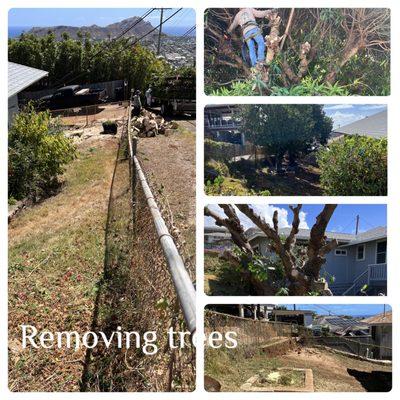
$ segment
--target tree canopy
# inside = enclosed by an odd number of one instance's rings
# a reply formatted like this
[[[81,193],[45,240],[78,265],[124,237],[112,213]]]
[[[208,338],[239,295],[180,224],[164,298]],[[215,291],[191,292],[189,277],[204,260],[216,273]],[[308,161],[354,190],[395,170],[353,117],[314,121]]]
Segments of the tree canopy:
[[[153,52],[139,44],[131,45],[128,38],[122,38],[117,41],[94,41],[87,35],[79,35],[77,40],[70,38],[68,34],[64,33],[61,40],[57,41],[55,36],[51,31],[45,36],[41,37],[31,34],[23,34],[18,38],[9,40],[8,51],[9,61],[49,71],[48,79],[40,81],[35,87],[40,89],[56,85],[89,83],[122,79],[127,79],[130,87],[143,90],[157,77],[173,72],[172,67],[163,60],[158,58]]]
[[[269,152],[277,157],[277,163],[279,168],[284,156],[288,154],[292,165],[299,153],[306,153],[312,151],[312,145],[318,143],[325,144],[332,129],[332,119],[326,116],[322,105],[299,105],[261,104],[259,105],[244,105],[241,110],[242,126],[247,140],[257,145],[265,147]]]
[[[259,18],[258,22],[267,45],[265,74],[259,78],[252,77],[248,66],[242,57],[242,34],[238,28],[233,33],[229,41],[223,36],[239,9],[231,8],[212,8],[205,11],[205,87],[207,92],[218,95],[237,95],[250,94],[287,95],[387,95],[390,91],[390,9],[384,8],[315,8],[277,9],[275,15],[268,20]]]

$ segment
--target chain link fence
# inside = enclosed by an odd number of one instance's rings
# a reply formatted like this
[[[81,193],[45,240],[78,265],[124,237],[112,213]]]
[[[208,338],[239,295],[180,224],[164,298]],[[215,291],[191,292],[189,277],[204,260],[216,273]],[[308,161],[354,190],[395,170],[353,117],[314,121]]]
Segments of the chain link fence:
[[[284,323],[255,320],[247,318],[243,318],[231,315],[206,310],[205,315],[205,334],[208,335],[214,331],[222,333],[223,335],[230,331],[237,332],[237,337],[238,347],[245,347],[251,345],[260,346],[267,343],[272,339],[278,337],[292,337],[292,325]]]
[[[112,346],[108,348],[102,343],[87,352],[81,386],[81,391],[145,391],[153,392],[176,391],[192,391],[195,387],[195,350],[190,341],[190,334],[186,335],[185,346],[181,348],[173,348],[168,341],[168,330],[187,331],[185,321],[160,243],[146,197],[138,181],[129,156],[128,136],[125,129],[122,135],[115,168],[109,202],[108,219],[106,227],[106,252],[103,278],[98,290],[92,327],[93,331],[113,332],[119,330],[123,332],[137,332],[140,342],[140,346],[122,347]],[[146,355],[144,350],[152,351],[150,346],[145,347],[147,338],[149,345],[156,345],[157,351],[153,354]],[[194,266],[188,266],[189,271],[194,274]],[[173,337],[177,346],[177,334]],[[138,338],[133,335],[132,343]]]
[[[98,122],[104,122],[109,120],[113,121],[121,119],[121,115],[125,113],[128,105],[128,101],[123,101],[119,102],[115,102],[83,106],[71,108],[52,110],[51,111],[52,116],[61,118],[64,125],[75,126],[91,126]]]
[[[375,343],[371,336],[349,337],[338,336],[327,333],[320,336],[314,336],[313,331],[306,327],[298,325],[271,321],[255,320],[207,310],[205,312],[205,333],[209,335],[213,331],[224,333],[232,331],[237,333],[238,348],[244,348],[250,346],[259,347],[269,342],[278,337],[296,337],[300,345],[312,347],[315,346],[323,346],[346,353],[370,359],[380,359],[384,358],[391,359],[388,355],[392,353],[392,349]],[[385,357],[381,357],[384,353]]]

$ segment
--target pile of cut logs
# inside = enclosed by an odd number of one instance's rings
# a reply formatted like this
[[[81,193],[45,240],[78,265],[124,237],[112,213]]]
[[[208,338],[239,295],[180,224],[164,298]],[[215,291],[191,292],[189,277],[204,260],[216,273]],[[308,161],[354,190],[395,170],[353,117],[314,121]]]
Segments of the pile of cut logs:
[[[133,129],[137,132],[137,137],[154,137],[161,134],[166,135],[170,134],[175,129],[177,129],[177,123],[172,121],[169,122],[164,120],[165,119],[161,116],[153,113],[145,109],[142,109],[139,116],[134,116],[131,121]]]

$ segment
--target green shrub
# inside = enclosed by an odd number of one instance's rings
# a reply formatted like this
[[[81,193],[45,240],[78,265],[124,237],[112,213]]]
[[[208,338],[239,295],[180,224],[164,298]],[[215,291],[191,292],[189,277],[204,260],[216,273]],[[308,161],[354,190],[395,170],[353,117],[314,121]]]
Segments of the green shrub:
[[[349,96],[350,94],[348,88],[336,82],[333,84],[322,82],[320,78],[313,79],[309,76],[304,78],[303,78],[301,82],[297,85],[288,88],[275,86],[271,87],[271,95],[276,96]]]
[[[229,170],[228,166],[224,163],[219,161],[211,160],[210,160],[205,163],[204,171],[204,175],[205,181],[212,180],[216,178],[216,177],[220,175],[225,176],[229,176]]]
[[[231,143],[214,141],[210,139],[204,139],[204,156],[206,161],[210,160],[221,161],[226,162],[233,158],[236,154],[235,150],[237,146]]]
[[[26,109],[15,116],[9,133],[8,151],[9,155],[8,164],[9,169],[8,176],[8,182],[9,196],[18,200],[28,196],[36,197],[44,194],[57,183],[57,178],[64,170],[64,166],[75,157],[75,148],[71,140],[64,136],[59,120],[52,119],[49,112],[36,112],[30,104]]]
[[[349,136],[340,139],[330,144],[328,148],[324,148],[319,151],[317,155],[317,159],[321,172],[320,181],[326,195],[371,196],[387,195],[387,138],[377,139],[364,136]]]

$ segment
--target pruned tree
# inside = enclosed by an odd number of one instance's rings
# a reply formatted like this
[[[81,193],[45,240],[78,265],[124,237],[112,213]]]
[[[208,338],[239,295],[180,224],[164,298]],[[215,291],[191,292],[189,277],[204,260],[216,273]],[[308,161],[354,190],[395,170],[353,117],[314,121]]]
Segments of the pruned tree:
[[[271,84],[289,88],[300,83],[305,76],[309,75],[330,86],[339,81],[342,86],[357,81],[360,88],[364,88],[368,85],[371,89],[374,68],[383,68],[382,63],[390,59],[390,10],[385,8],[305,8],[289,9],[281,8],[266,21],[258,21],[264,31],[266,47],[265,72],[262,76],[267,86]],[[205,21],[205,73],[206,83],[212,86],[229,84],[233,81],[249,79],[250,70],[240,55],[242,42],[241,32],[238,30],[232,35],[230,43],[224,40],[224,34],[238,10],[233,8],[207,9]],[[351,70],[354,75],[345,77],[344,73],[352,60],[356,64]],[[376,88],[383,83],[376,81]],[[365,70],[366,66],[370,66],[370,71]],[[369,76],[369,81],[361,82]],[[362,69],[364,76],[359,76]]]
[[[326,260],[326,255],[338,245],[336,240],[328,241],[325,232],[328,224],[336,208],[335,204],[326,204],[316,219],[315,223],[311,229],[308,243],[300,253],[295,251],[296,245],[296,237],[299,231],[301,205],[290,206],[293,216],[292,224],[290,232],[286,238],[282,238],[279,233],[278,218],[278,210],[274,212],[271,225],[248,204],[237,204],[236,206],[220,204],[219,206],[223,209],[225,217],[207,207],[205,209],[205,215],[213,218],[218,226],[225,227],[230,233],[234,243],[241,251],[239,255],[227,249],[221,256],[237,267],[241,267],[243,272],[251,281],[259,295],[267,295],[276,294],[277,288],[267,282],[260,282],[252,276],[247,267],[254,255],[254,251],[245,234],[244,229],[236,212],[235,207],[252,221],[266,236],[268,240],[268,248],[271,253],[276,255],[282,263],[285,277],[285,282],[289,295],[297,295],[301,296],[313,293],[318,293],[324,295],[332,295],[327,283],[320,275],[321,269]]]

